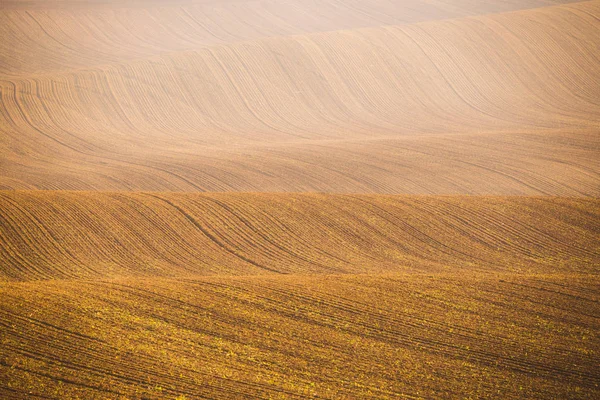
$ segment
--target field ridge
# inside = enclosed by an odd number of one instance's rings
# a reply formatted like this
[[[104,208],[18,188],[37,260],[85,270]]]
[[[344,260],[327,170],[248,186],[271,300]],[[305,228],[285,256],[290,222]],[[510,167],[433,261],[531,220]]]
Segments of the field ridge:
[[[156,62],[116,65],[104,70],[62,74],[0,83],[0,150],[4,156],[0,170],[0,189],[80,190],[330,192],[598,196],[600,177],[597,153],[600,146],[596,128],[600,119],[600,107],[597,96],[600,73],[597,51],[600,32],[594,18],[600,3],[594,1],[511,13],[403,26],[383,27],[283,38],[276,38],[204,48],[191,53],[171,54]],[[387,143],[360,146],[355,140],[388,137]],[[573,32],[571,36],[561,35],[554,26]]]
[[[0,247],[3,261],[0,279],[21,281],[45,279],[92,279],[128,276],[254,275],[268,273],[300,274],[321,273],[382,273],[414,271],[445,271],[541,273],[594,273],[600,264],[600,204],[598,199],[529,197],[399,196],[364,195],[234,193],[195,194],[191,193],[141,193],[0,191]]]

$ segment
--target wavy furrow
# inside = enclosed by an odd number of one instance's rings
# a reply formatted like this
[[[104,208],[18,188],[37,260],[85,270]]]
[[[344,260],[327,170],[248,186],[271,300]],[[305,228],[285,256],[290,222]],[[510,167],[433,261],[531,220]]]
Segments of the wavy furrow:
[[[596,272],[599,262],[598,236],[600,207],[597,200],[556,198],[389,196],[285,194],[216,194],[57,192],[6,192],[0,192],[0,249],[4,261],[1,274],[3,280],[24,280],[142,276],[181,276],[215,274],[250,275],[268,273],[351,273],[459,269],[467,271]]]
[[[481,2],[475,8],[468,1],[456,2],[453,10],[446,9],[443,1],[430,2],[413,0],[408,2],[371,0],[357,8],[352,1],[321,0],[314,2],[288,1],[283,4],[277,1],[217,1],[85,2],[45,2],[3,1],[0,7],[0,34],[14,40],[0,43],[0,76],[10,77],[77,69],[121,62],[163,53],[203,47],[207,45],[266,37],[372,26],[386,25],[480,14],[564,3],[565,1],[552,2],[536,0],[514,3],[506,7],[491,1]]]
[[[0,187],[7,189],[37,188],[42,189],[190,191],[316,191],[339,192],[597,196],[600,181],[597,126],[600,120],[598,50],[598,1],[467,18],[264,38],[167,52],[158,44],[152,56],[94,67],[36,75],[0,78],[0,151],[2,155]],[[164,11],[164,18],[177,18],[183,8],[213,9],[209,5],[175,6],[144,11],[145,18],[157,19],[151,13]],[[15,10],[20,19],[6,26],[24,24],[31,12]],[[335,5],[357,13],[362,7],[339,1]],[[183,42],[163,31],[156,40]],[[79,12],[91,14],[108,12],[85,8]],[[226,3],[220,6],[236,8],[239,3]],[[130,29],[141,29],[135,21]]]
[[[0,1],[0,398],[271,399],[430,399],[434,398],[599,399],[600,301],[600,1],[536,0],[5,0]]]

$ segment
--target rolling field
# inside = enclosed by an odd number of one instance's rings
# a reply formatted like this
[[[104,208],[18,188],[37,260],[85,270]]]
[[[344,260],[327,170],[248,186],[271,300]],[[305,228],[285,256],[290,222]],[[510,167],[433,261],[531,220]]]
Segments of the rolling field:
[[[0,0],[0,399],[594,399],[600,392],[600,1],[504,0]]]
[[[594,274],[600,265],[600,201],[588,199],[505,197],[421,196],[224,193],[220,194],[56,192],[0,192],[0,254],[4,261],[0,273],[0,281],[16,281],[165,276],[214,275],[387,273],[396,272],[504,272],[554,274]]]
[[[19,397],[26,393],[33,398],[291,398],[574,398],[589,399],[600,395],[598,363],[598,277],[512,276],[414,275],[275,276],[267,277],[88,281],[17,283],[0,286],[1,343],[5,353],[0,361],[1,395],[6,398]]]
[[[340,192],[429,194],[532,195],[599,195],[598,139],[600,78],[598,49],[600,1],[586,2],[480,16],[248,39],[177,51],[158,50],[158,54],[135,60],[120,58],[114,62],[95,45],[93,50],[103,57],[99,65],[33,72],[16,77],[7,66],[16,58],[12,52],[0,70],[0,147],[4,156],[0,171],[0,189],[189,191]],[[62,54],[74,63],[76,58],[55,46],[52,54]],[[50,67],[52,63],[39,50],[39,61]],[[74,43],[72,47],[82,58],[86,53]],[[94,8],[85,12],[101,13]]]
[[[228,193],[213,193],[1,192],[0,197],[0,245],[3,264],[0,273],[0,394],[7,398],[450,398],[588,398],[600,395],[597,355],[600,349],[599,328],[600,204],[597,199],[544,197],[418,196]]]

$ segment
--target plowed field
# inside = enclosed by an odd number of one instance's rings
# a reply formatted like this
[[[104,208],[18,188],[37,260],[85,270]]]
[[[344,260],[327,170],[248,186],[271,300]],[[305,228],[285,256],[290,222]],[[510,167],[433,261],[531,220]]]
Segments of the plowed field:
[[[0,287],[1,342],[5,353],[0,364],[0,394],[8,398],[28,394],[54,398],[259,398],[545,398],[591,398],[599,396],[597,363],[599,298],[597,277],[480,277],[417,275],[223,278],[96,281],[5,284]]]
[[[170,50],[168,42],[186,43],[181,32],[162,33],[163,29],[188,26],[176,18],[187,15],[179,6],[118,11],[119,18],[105,15],[107,9],[55,10],[32,11],[4,10],[4,18],[15,18],[6,37],[23,37],[22,46],[30,58],[22,60],[16,54],[22,42],[5,41],[12,52],[0,50],[0,149],[3,154],[0,189],[238,191],[332,191],[339,192],[598,196],[600,187],[597,127],[600,123],[599,1],[590,2],[443,20],[377,26],[301,34],[271,36],[244,40]],[[79,30],[96,25],[81,14],[126,22],[129,34],[121,33],[117,22],[111,31],[127,55],[110,55]],[[142,25],[162,43],[127,43],[143,34]],[[238,20],[223,11],[222,29]],[[155,20],[138,26],[127,14]],[[133,49],[146,49],[157,54],[136,57]],[[33,48],[24,37],[34,38],[43,49]],[[265,28],[258,16],[248,16],[252,23]],[[254,13],[271,13],[267,2]],[[245,12],[238,2],[222,4]],[[83,43],[67,43],[66,33]],[[67,17],[75,26],[69,31],[70,24],[56,21]],[[207,35],[190,31],[194,39]],[[171,26],[160,18],[174,18]]]
[[[0,0],[0,399],[595,399],[600,393],[600,0]]]
[[[4,260],[0,273],[0,280],[26,280],[84,278],[110,278],[126,276],[253,275],[257,274],[368,273],[435,271],[550,273],[594,273],[600,265],[600,201],[588,199],[505,197],[344,195],[227,193],[219,194],[50,192],[0,192],[0,254]]]

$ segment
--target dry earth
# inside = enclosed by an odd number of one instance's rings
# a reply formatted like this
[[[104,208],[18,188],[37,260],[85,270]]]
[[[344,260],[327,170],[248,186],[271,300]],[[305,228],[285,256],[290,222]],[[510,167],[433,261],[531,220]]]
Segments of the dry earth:
[[[465,271],[465,275],[331,275],[225,278],[77,281],[18,283],[0,285],[0,341],[4,353],[0,359],[0,395],[4,398],[94,398],[171,399],[234,398],[292,399],[307,398],[328,399],[529,398],[585,399],[598,398],[600,373],[597,367],[599,316],[598,276],[475,276]]]
[[[58,192],[0,192],[0,255],[4,261],[0,271],[0,280],[24,281],[56,279],[101,279],[134,276],[244,275],[273,274],[432,272],[504,272],[554,274],[594,274],[600,265],[600,200],[548,197],[417,196],[223,193],[219,194]]]
[[[302,399],[435,399],[439,398],[600,399],[600,1],[534,0],[0,0],[0,399]]]
[[[110,55],[79,30],[93,25],[77,13],[97,15],[107,12],[105,7],[71,11],[62,9],[37,11],[5,10],[0,15],[17,18],[3,43],[9,50],[0,51],[0,149],[3,155],[0,166],[0,189],[233,191],[306,191],[431,194],[599,195],[600,46],[600,2],[592,1],[489,15],[389,25],[302,34],[280,35],[206,45],[180,50],[151,44],[156,53],[137,59]],[[51,21],[60,16],[78,21],[69,33],[82,41],[67,45],[76,55],[59,46],[68,41]],[[127,9],[145,18],[155,12],[168,19],[181,7]],[[51,53],[70,61],[69,68],[32,46],[24,38],[32,36]],[[152,24],[145,22],[141,25],[167,42],[169,35],[159,33],[160,17]],[[239,20],[220,15],[222,27],[239,25]],[[132,21],[131,35],[150,40]],[[30,59],[20,60],[20,39]],[[33,24],[47,27],[45,32],[31,32]],[[96,57],[86,55],[85,44],[91,47]],[[416,3],[415,8],[431,9],[426,3]],[[257,5],[255,13],[272,13]],[[250,22],[266,27],[249,15]],[[130,47],[146,48],[135,41]],[[353,18],[340,17],[349,24]]]

